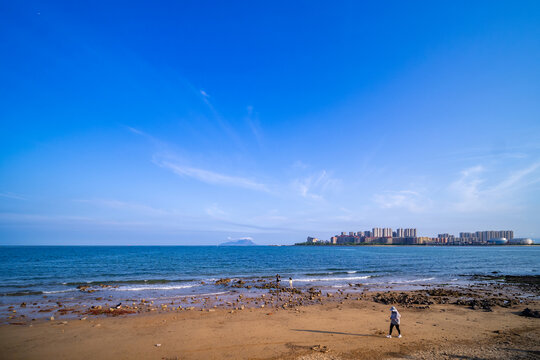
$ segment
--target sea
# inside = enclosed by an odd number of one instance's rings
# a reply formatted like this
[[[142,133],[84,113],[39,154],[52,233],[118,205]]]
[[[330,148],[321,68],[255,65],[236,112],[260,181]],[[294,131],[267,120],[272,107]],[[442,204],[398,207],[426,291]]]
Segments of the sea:
[[[214,284],[216,280],[223,278],[248,281],[269,280],[279,274],[287,286],[290,277],[295,287],[303,288],[314,287],[329,289],[347,288],[353,285],[371,289],[412,289],[435,285],[462,285],[477,281],[472,275],[540,275],[540,246],[467,246],[461,247],[397,246],[267,246],[232,247],[208,246],[58,246],[1,246],[0,251],[0,311],[14,304],[58,301],[63,303],[89,301],[105,297],[112,302],[141,299],[171,299],[187,296],[204,296],[224,294],[232,290],[228,287]],[[89,286],[90,292],[80,291],[80,286]]]

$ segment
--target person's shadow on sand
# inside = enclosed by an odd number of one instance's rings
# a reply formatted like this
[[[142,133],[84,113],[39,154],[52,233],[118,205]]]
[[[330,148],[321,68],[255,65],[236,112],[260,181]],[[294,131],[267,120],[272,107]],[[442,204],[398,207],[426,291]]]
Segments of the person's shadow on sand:
[[[319,330],[301,329],[291,329],[292,331],[307,332],[317,333],[332,334],[342,335],[359,336],[365,336],[369,337],[371,336],[375,336],[377,335],[367,334],[358,334],[342,332],[328,331]]]

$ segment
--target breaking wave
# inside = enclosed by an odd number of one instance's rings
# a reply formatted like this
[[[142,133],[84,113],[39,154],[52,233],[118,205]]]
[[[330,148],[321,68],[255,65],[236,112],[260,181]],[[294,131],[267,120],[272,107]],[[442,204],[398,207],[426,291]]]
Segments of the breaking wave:
[[[355,277],[335,277],[315,278],[306,278],[296,279],[293,281],[300,282],[314,282],[335,281],[346,281],[361,280],[370,278],[372,276],[357,276]]]

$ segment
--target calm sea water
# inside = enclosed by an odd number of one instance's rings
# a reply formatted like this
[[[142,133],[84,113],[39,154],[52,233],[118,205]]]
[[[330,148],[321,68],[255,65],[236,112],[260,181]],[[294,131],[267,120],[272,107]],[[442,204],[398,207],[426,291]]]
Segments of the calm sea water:
[[[75,300],[88,295],[77,290],[78,285],[110,284],[115,288],[98,289],[94,295],[123,299],[128,298],[155,298],[199,294],[211,294],[223,292],[225,288],[212,284],[218,278],[256,278],[273,277],[278,272],[284,280],[292,276],[295,286],[343,287],[350,283],[360,283],[373,286],[390,284],[407,286],[468,281],[463,275],[499,273],[521,275],[535,275],[540,273],[540,246],[524,247],[515,246],[493,247],[328,247],[187,247],[0,247],[0,305],[53,297]]]

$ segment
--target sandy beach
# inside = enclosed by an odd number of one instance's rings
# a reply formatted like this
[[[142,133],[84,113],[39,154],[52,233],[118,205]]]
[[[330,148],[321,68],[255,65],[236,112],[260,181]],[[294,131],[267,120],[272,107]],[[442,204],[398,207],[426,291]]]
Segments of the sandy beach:
[[[264,307],[254,306],[254,302],[261,299],[241,299],[231,308],[219,307],[185,308],[148,305],[144,310],[132,315],[106,316],[80,315],[76,318],[17,322],[0,326],[0,351],[2,359],[274,359],[383,359],[387,358],[434,359],[534,359],[540,358],[540,319],[520,315],[525,308],[538,309],[540,305],[537,299],[509,301],[510,289],[490,288],[468,292],[467,299],[474,293],[477,300],[463,300],[463,294],[439,288],[431,291],[365,293],[361,294],[339,293],[329,297],[304,293],[305,303],[290,301],[296,295],[289,293],[280,293],[275,296],[283,300],[283,304]],[[402,338],[385,338],[389,325],[389,305],[383,302],[395,303],[402,315]],[[113,313],[122,309],[109,309],[103,313]]]

